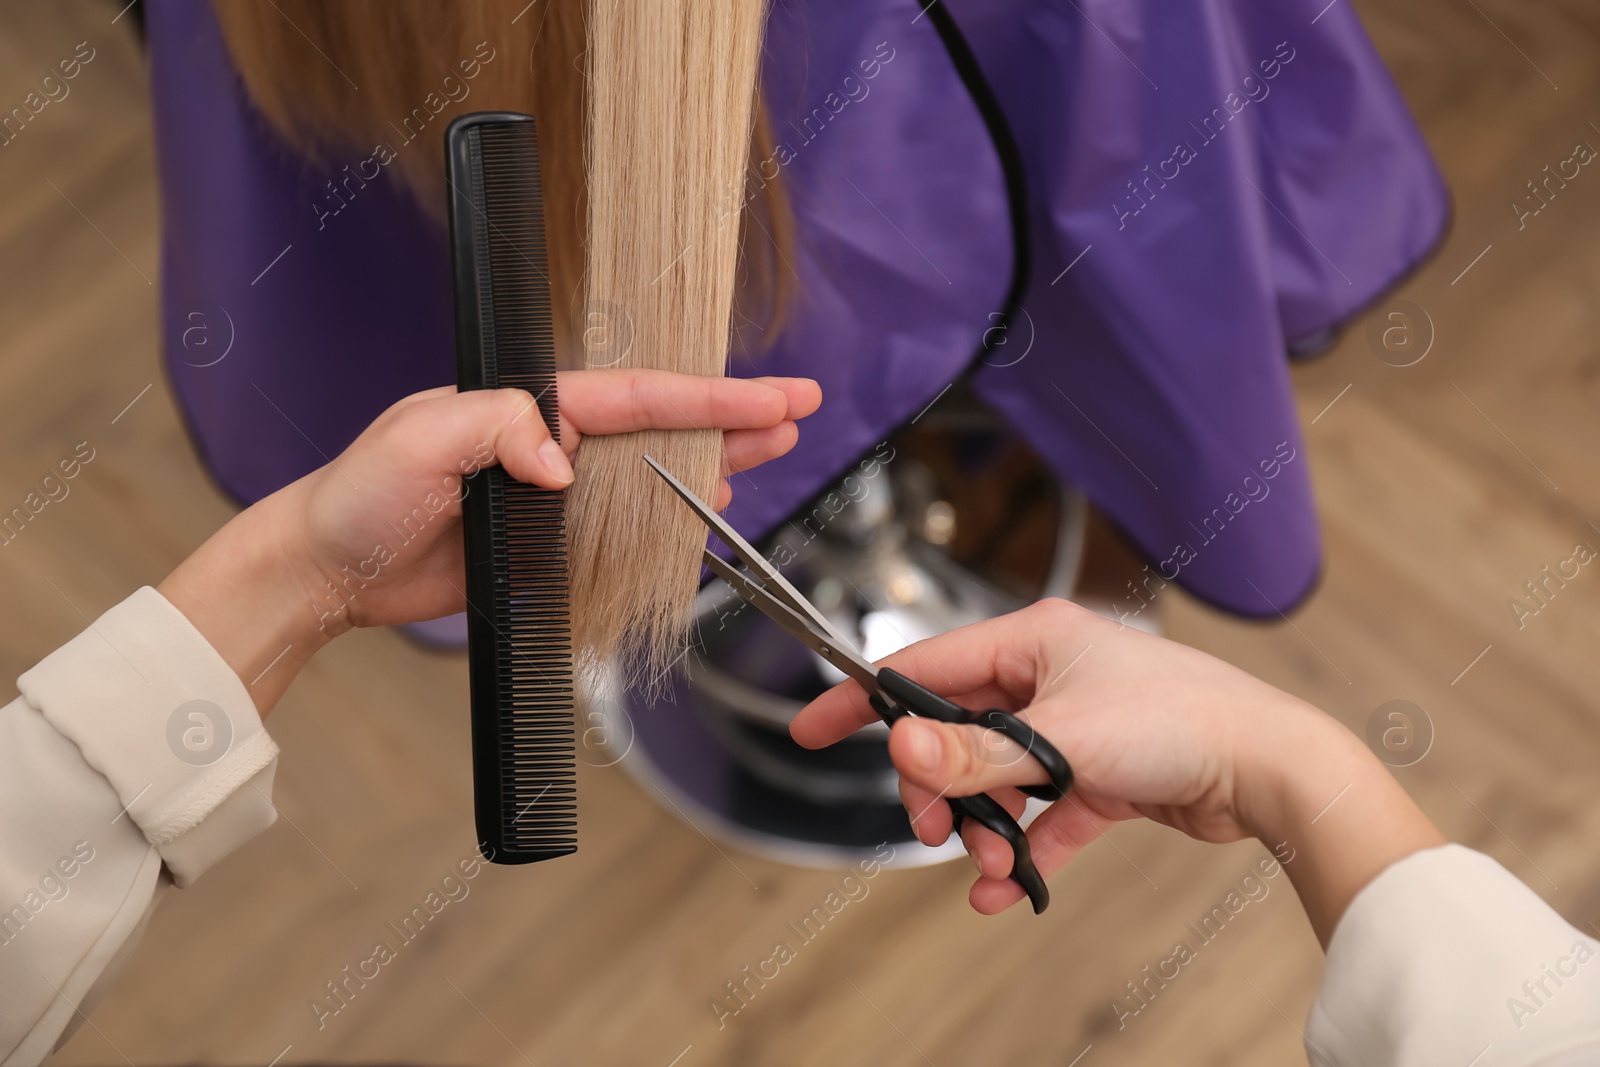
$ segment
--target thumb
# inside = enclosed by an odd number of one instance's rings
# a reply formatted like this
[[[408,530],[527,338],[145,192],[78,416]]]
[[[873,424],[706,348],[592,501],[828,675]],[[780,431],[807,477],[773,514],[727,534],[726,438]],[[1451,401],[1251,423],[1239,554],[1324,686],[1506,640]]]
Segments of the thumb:
[[[385,464],[406,475],[454,470],[464,474],[498,463],[515,479],[553,489],[565,488],[573,479],[572,468],[560,444],[552,439],[538,407],[537,398],[524,389],[504,388],[459,392],[439,390],[402,400],[383,415],[361,436],[370,440],[372,450]]]
[[[1008,786],[1044,784],[1049,780],[1038,760],[1029,758],[1028,750],[998,731],[973,724],[954,724],[907,717],[896,722],[891,731],[890,754],[898,772],[907,780],[931,792],[953,796],[968,796]]]

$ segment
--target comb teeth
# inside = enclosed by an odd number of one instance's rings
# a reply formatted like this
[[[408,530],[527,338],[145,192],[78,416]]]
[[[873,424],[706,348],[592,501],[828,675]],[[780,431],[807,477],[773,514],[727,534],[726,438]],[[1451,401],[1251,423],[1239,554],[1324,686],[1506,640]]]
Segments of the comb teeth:
[[[576,851],[576,809],[574,703],[563,494],[515,481],[497,465],[470,477],[463,507],[469,610],[469,641],[476,822],[485,857],[497,863],[527,863]],[[459,388],[526,388],[553,436],[559,438],[551,303],[535,126],[531,117],[505,113],[479,113],[455,119],[446,133],[455,275]]]

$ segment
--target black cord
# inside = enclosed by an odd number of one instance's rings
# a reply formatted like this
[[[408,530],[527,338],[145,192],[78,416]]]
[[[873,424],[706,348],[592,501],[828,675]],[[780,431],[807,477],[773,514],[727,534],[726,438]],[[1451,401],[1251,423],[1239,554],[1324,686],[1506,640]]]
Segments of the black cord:
[[[980,359],[1004,340],[1008,328],[1017,311],[1031,276],[1031,242],[1026,174],[1021,153],[1007,119],[968,42],[941,0],[931,0],[923,10],[935,28],[958,74],[980,113],[1001,164],[1006,191],[1012,233],[1013,253],[1012,277],[1000,313],[999,325],[984,331],[979,349],[964,371],[964,376],[971,373]],[[1001,340],[992,343],[989,339],[996,334]]]
[[[941,0],[931,0],[924,9],[963,84],[976,105],[1001,165],[1007,199],[1013,246],[1012,276],[1000,310],[994,314],[997,323],[981,332],[979,345],[955,380],[966,380],[992,350],[1005,342],[1009,328],[1019,309],[1031,276],[1031,244],[1026,173],[1016,138],[971,48]],[[856,466],[858,456],[824,483],[824,490],[799,505],[771,528],[775,531],[791,524],[797,517],[810,511],[818,500]],[[884,435],[886,441],[908,429],[913,417],[908,417]]]

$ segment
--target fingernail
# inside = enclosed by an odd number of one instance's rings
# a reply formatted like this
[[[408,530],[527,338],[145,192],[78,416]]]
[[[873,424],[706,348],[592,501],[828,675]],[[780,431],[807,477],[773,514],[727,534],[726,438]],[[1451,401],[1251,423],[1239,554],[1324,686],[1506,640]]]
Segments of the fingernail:
[[[552,440],[546,440],[537,451],[538,458],[552,480],[563,486],[570,484],[574,479],[572,467],[560,445]]]
[[[910,745],[910,758],[915,768],[927,772],[935,772],[942,767],[942,741],[936,730],[930,727],[918,724],[911,724]]]

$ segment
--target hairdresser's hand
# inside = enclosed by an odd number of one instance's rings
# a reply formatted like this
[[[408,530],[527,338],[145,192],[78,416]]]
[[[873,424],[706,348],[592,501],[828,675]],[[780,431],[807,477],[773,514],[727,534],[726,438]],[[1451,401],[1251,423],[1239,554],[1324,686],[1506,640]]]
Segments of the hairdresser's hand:
[[[309,567],[311,581],[341,592],[312,588],[311,594],[334,611],[347,601],[350,625],[363,626],[401,623],[465,610],[460,516],[461,475],[499,462],[517,480],[559,490],[574,480],[570,461],[585,435],[624,433],[647,429],[722,429],[729,471],[752,467],[787,452],[797,439],[796,419],[812,413],[821,401],[816,384],[807,380],[706,378],[636,370],[592,370],[559,374],[560,445],[551,439],[528,392],[512,389],[459,394],[451,387],[406,397],[384,413],[333,463],[309,476],[300,513],[298,554]],[[731,495],[724,481],[718,496],[719,506]],[[390,545],[393,559],[375,549]],[[347,582],[352,571],[366,584]]]
[[[404,398],[381,415],[338,458],[240,514],[168,577],[159,590],[196,625],[247,683],[264,713],[316,648],[347,628],[431,619],[465,609],[461,514],[462,476],[499,462],[516,479],[558,489],[573,481],[570,458],[586,435],[623,433],[647,429],[722,429],[726,473],[746,469],[786,453],[798,438],[796,422],[820,406],[820,389],[812,380],[704,378],[641,370],[591,370],[558,374],[561,442],[556,446],[526,391],[512,389],[459,393],[451,386]],[[722,507],[731,495],[725,481],[717,497]]]
[[[1287,867],[1323,943],[1354,894],[1396,858],[1443,841],[1363,743],[1316,709],[1196,650],[1121,626],[1064,601],[1046,601],[1015,614],[963,628],[909,647],[882,662],[970,709],[997,707],[1017,712],[1064,753],[1077,779],[1068,797],[1045,810],[1028,829],[1034,861],[1047,876],[1118,820],[1147,817],[1207,842],[1227,842],[1251,835],[1295,857]],[[1012,741],[983,728],[905,719],[892,728],[889,751],[902,777],[901,796],[921,841],[941,843],[951,831],[951,809],[941,797],[990,792],[1017,815],[1024,805],[1016,786],[1046,782],[1041,766]],[[876,718],[859,686],[848,681],[803,709],[791,728],[796,741],[807,747],[824,747]],[[969,821],[962,834],[981,874],[970,896],[976,910],[995,914],[1024,897],[1009,878],[1011,851],[1001,838]]]

